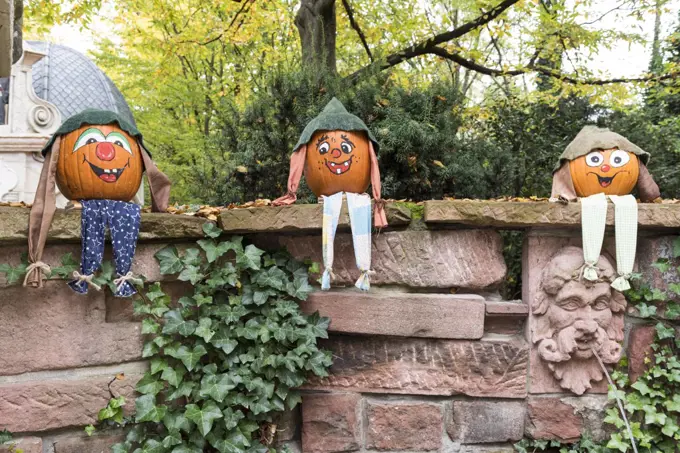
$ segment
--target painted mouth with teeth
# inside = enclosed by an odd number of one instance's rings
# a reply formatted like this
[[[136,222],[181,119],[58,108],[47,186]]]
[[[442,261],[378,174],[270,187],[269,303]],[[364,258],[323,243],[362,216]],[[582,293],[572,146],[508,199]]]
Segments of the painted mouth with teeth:
[[[610,177],[606,177],[600,176],[600,175],[593,172],[589,172],[589,174],[593,174],[597,176],[599,184],[604,188],[610,186],[615,176],[616,176],[620,173],[615,174]]]
[[[115,183],[121,176],[123,172],[130,165],[129,158],[127,163],[122,168],[106,169],[97,166],[90,162],[86,158],[83,162],[87,162],[92,170],[97,176],[97,177],[105,182],[110,183]]]
[[[350,169],[353,157],[352,155],[348,160],[339,163],[326,160],[325,164],[331,173],[338,175],[344,174]]]

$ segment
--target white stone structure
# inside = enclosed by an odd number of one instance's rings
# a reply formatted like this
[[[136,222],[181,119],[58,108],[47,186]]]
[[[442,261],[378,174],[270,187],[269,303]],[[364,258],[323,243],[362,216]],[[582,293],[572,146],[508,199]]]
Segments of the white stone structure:
[[[25,46],[21,59],[12,68],[9,84],[9,102],[7,113],[7,124],[0,125],[0,202],[23,201],[29,203],[33,201],[44,159],[40,156],[40,151],[51,135],[58,128],[62,121],[62,116],[56,106],[38,97],[33,89],[32,76],[32,66],[46,55]],[[59,196],[58,205],[63,206],[66,200]]]

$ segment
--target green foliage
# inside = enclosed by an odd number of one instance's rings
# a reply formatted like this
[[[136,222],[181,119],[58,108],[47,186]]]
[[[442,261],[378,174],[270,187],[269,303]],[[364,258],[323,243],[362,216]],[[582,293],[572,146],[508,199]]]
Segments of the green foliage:
[[[556,452],[554,453],[606,453],[608,450],[592,441],[588,436],[583,436],[578,442],[567,444],[554,440],[542,440],[524,439],[514,445],[515,450],[519,453]]]
[[[648,282],[641,281],[639,275],[634,288],[627,292],[628,299],[638,310],[640,316],[648,319],[655,323],[655,339],[652,345],[653,355],[646,359],[647,369],[635,382],[631,382],[628,374],[622,371],[614,371],[612,378],[623,395],[624,405],[639,451],[668,453],[676,452],[680,440],[680,343],[673,322],[680,319],[680,305],[677,300],[680,295],[680,285],[669,283],[667,291],[652,287]],[[616,426],[616,431],[607,444],[607,448],[624,453],[631,450],[629,436],[618,409],[611,407],[607,412],[605,422]],[[661,259],[655,265],[661,272],[672,272],[676,276],[668,281],[672,281],[680,275],[680,268],[671,265],[669,260]],[[680,236],[673,241],[672,256],[674,261],[680,258]],[[612,389],[610,389],[610,400],[614,398]],[[628,362],[624,359],[621,365],[625,366]]]
[[[307,317],[300,311],[297,301],[306,299],[312,288],[308,283],[308,268],[282,252],[270,254],[251,245],[244,245],[241,236],[220,241],[219,232],[212,224],[205,224],[206,239],[198,241],[198,247],[181,252],[171,245],[155,254],[163,274],[176,274],[178,279],[192,283],[193,292],[183,295],[175,305],[158,283],[150,286],[141,300],[135,302],[135,313],[143,316],[142,332],[147,335],[143,356],[150,359],[150,369],[138,383],[136,389],[141,395],[136,400],[136,425],[130,430],[125,442],[114,447],[114,453],[174,452],[211,452],[230,453],[267,451],[268,446],[260,443],[258,432],[270,425],[276,413],[293,408],[300,402],[300,394],[294,389],[304,384],[308,375],[325,376],[331,363],[330,353],[318,349],[317,339],[327,337],[328,319],[315,314]],[[107,419],[118,417],[118,401],[113,399],[102,412]]]

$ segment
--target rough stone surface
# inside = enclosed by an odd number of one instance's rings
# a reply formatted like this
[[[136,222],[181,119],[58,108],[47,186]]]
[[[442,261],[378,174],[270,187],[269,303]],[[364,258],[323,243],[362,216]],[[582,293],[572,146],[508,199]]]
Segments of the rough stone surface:
[[[3,422],[3,427],[13,433],[30,432],[37,432],[61,428],[80,427],[97,423],[97,412],[106,405],[110,398],[108,385],[115,375],[95,376],[71,380],[53,380],[31,381],[21,383],[0,385],[0,418]],[[134,401],[134,385],[141,376],[126,376],[125,380],[115,381],[111,384],[111,390],[116,396],[123,395],[129,401]]]
[[[409,337],[423,337],[457,339],[477,339],[482,337],[484,330],[484,314],[485,306],[483,298],[474,295],[466,296],[435,294],[385,293],[360,293],[353,291],[349,292],[314,292],[306,302],[301,303],[301,308],[308,313],[317,312],[331,318],[330,331],[344,333],[386,335]]]
[[[90,437],[82,434],[82,429],[80,433],[59,436],[52,441],[54,448],[54,453],[108,453],[111,451],[110,447],[125,440],[125,434],[119,431],[95,433]]]
[[[306,453],[323,453],[353,451],[360,449],[360,432],[358,412],[361,396],[357,394],[304,394],[302,405],[302,450]]]
[[[608,403],[606,395],[592,395],[588,396],[554,397],[530,397],[527,402],[526,435],[534,439],[551,440],[558,440],[564,442],[573,442],[579,439],[583,433],[587,433],[596,442],[602,441],[607,437],[609,426],[605,426],[603,421]]]
[[[523,332],[529,311],[528,305],[518,301],[486,301],[486,312],[484,328],[486,333],[509,335],[519,334]]]
[[[292,410],[287,410],[282,413],[276,422],[277,423],[275,441],[275,445],[282,445],[288,442],[301,440],[300,439],[301,411],[300,406],[298,406]]]
[[[561,401],[560,398],[548,397],[543,398],[537,397],[529,397],[527,405],[527,414],[526,435],[534,439],[557,440],[568,442],[573,442],[579,438],[584,427],[582,418],[575,413],[575,409],[571,406]]]
[[[660,236],[662,237],[642,238],[639,239],[636,258],[640,273],[642,273],[646,281],[653,287],[663,290],[667,290],[670,283],[680,283],[680,276],[676,270],[680,264],[680,258],[673,258],[674,242],[678,236]],[[669,270],[664,273],[652,265],[660,258],[668,259],[670,265]],[[657,310],[656,317],[665,318],[665,303],[661,302],[656,302]],[[629,306],[628,315],[639,316],[636,309]]]
[[[628,347],[627,351],[628,357],[629,376],[632,381],[637,380],[646,370],[648,366],[645,360],[653,355],[653,351],[651,346],[654,341],[656,333],[656,328],[652,325],[639,325],[632,328],[628,341]]]
[[[487,443],[517,441],[523,437],[524,433],[525,406],[523,402],[493,401],[452,401],[452,416],[447,423],[447,432],[452,440],[464,443]]]
[[[43,453],[43,444],[42,439],[35,437],[25,437],[27,438],[16,439],[12,441],[8,444],[0,445],[0,453],[14,453],[20,449],[23,453]],[[9,450],[11,445],[13,449]]]
[[[0,375],[10,375],[33,371],[129,362],[140,358],[142,345],[141,327],[138,323],[105,324],[105,295],[93,290],[87,295],[77,295],[62,281],[49,281],[42,289],[27,289],[17,286],[0,289],[0,318],[2,322],[0,333]]]
[[[527,344],[518,340],[470,341],[368,337],[336,336],[322,343],[322,347],[331,350],[334,360],[330,377],[316,378],[308,383],[307,388],[380,393],[438,395],[464,394],[471,396],[492,396],[506,398],[523,398],[526,394],[526,377],[528,353]]]
[[[287,232],[316,231],[321,230],[322,224],[323,207],[319,204],[296,204],[292,205],[276,207],[272,206],[254,208],[223,210],[220,216],[219,224],[222,229],[229,233],[268,232]],[[404,206],[393,203],[388,203],[385,209],[389,227],[409,224],[411,220],[411,211]],[[338,229],[349,229],[349,218],[346,204],[344,202],[338,224]]]
[[[510,445],[487,446],[471,445],[461,445],[461,447],[457,453],[514,453],[517,451]]]
[[[581,208],[579,203],[571,203],[564,205],[560,203],[539,202],[478,201],[455,200],[451,201],[425,201],[424,218],[428,224],[460,224],[476,226],[507,228],[526,228],[534,226],[560,228],[581,228]],[[674,204],[657,204],[639,203],[638,212],[639,229],[676,229],[680,227],[680,205]],[[614,225],[614,206],[610,202],[607,217],[607,225]]]
[[[439,449],[442,442],[442,407],[438,404],[416,403],[371,403],[367,404],[367,418],[368,422],[366,434],[366,448],[378,450],[397,450],[426,451]]]
[[[489,230],[452,230],[448,231],[401,231],[383,232],[372,236],[372,268],[375,272],[370,281],[376,285],[395,284],[417,287],[450,288],[455,287],[476,290],[498,286],[505,279],[506,267],[502,253],[502,240],[498,232]],[[298,259],[309,259],[322,263],[322,241],[320,235],[306,236],[257,237],[255,241],[260,247],[274,249],[285,247]],[[338,234],[335,239],[335,256],[333,269],[336,279],[331,283],[335,287],[354,284],[360,274],[356,266],[351,234]]]
[[[157,213],[142,213],[142,217],[139,237],[140,241],[151,240],[169,240],[199,238],[205,237],[201,227],[207,220],[198,217]],[[22,208],[0,207],[0,245],[11,244],[26,244],[28,231],[28,221],[30,209]],[[67,211],[57,209],[48,234],[48,243],[79,242],[81,238],[80,229],[81,224],[80,211],[76,210]]]

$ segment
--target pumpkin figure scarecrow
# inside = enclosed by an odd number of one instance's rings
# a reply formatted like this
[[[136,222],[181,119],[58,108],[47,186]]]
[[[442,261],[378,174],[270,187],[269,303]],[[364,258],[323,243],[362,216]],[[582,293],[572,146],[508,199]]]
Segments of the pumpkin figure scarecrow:
[[[47,235],[55,210],[55,183],[66,198],[82,203],[81,225],[82,243],[81,270],[74,272],[74,280],[68,283],[73,290],[82,294],[87,293],[89,284],[100,290],[92,281],[93,275],[101,265],[104,252],[105,228],[109,228],[117,275],[115,296],[128,297],[136,293],[131,281],[134,277],[130,270],[136,247],[140,224],[140,206],[130,202],[137,192],[141,184],[142,173],[146,171],[152,199],[152,210],[166,211],[169,195],[170,181],[155,165],[143,144],[141,132],[114,112],[88,109],[67,119],[55,133],[42,150],[45,161],[30,216],[29,233],[29,266],[24,284],[39,288],[43,283],[43,273],[49,274],[49,266],[41,261]]]
[[[343,200],[343,194],[346,194],[354,245],[356,262],[361,274],[355,286],[367,292],[370,288],[371,244],[371,199],[365,192],[371,183],[375,201],[374,222],[377,229],[387,225],[381,193],[380,175],[376,154],[379,146],[373,135],[361,119],[347,111],[340,101],[334,97],[319,115],[307,125],[294,148],[291,160],[287,194],[273,202],[275,206],[294,204],[301,176],[304,171],[308,186],[323,202],[323,222],[322,227],[324,271],[322,277],[322,290],[329,290],[334,256],[333,244]]]
[[[650,158],[649,154],[622,136],[607,129],[594,126],[585,126],[563,152],[554,171],[551,200],[581,201],[583,246],[585,262],[581,275],[588,280],[595,281],[599,279],[596,263],[599,258],[604,237],[607,209],[607,197],[614,203],[618,276],[611,285],[617,290],[622,292],[630,288],[628,281],[633,269],[637,239],[637,201],[630,193],[636,188],[641,202],[660,202],[660,192],[646,166]]]

